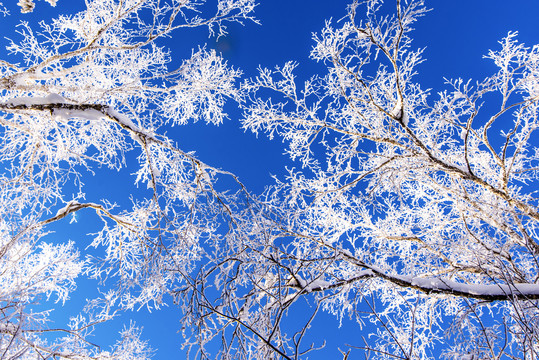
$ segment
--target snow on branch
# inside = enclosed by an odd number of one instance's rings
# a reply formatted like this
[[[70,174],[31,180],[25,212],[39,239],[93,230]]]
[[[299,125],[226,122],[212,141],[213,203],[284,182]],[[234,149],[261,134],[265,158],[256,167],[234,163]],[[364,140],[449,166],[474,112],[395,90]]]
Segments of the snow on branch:
[[[116,122],[123,128],[129,131],[134,135],[134,139],[141,143],[140,137],[150,140],[159,141],[138,127],[127,117],[117,111],[111,106],[99,104],[75,104],[67,103],[65,99],[59,95],[55,94],[51,94],[46,97],[21,97],[12,99],[0,104],[0,110],[9,111],[23,110],[48,111],[52,115],[67,119],[72,118],[80,118],[88,120],[98,120],[105,117],[110,119]]]
[[[472,298],[490,301],[501,301],[517,299],[522,300],[535,300],[539,299],[539,284],[520,283],[506,284],[490,284],[486,285],[478,284],[467,284],[456,282],[452,280],[434,277],[417,277],[393,275],[389,275],[377,270],[371,269],[377,275],[391,282],[400,286],[416,289],[428,294],[446,294],[461,297]]]

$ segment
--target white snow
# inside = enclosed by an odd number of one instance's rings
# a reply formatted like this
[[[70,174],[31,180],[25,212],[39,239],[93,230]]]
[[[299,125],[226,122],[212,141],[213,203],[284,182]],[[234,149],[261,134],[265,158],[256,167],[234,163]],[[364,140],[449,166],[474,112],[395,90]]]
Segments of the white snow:
[[[397,119],[400,119],[402,114],[403,108],[402,102],[400,98],[400,96],[397,101],[397,102],[393,108],[390,113],[391,116]]]
[[[19,97],[8,100],[6,104],[15,106],[22,105],[30,106],[35,105],[45,105],[59,103],[66,103],[66,99],[58,94],[52,93],[44,97]]]
[[[65,119],[74,118],[74,117],[93,121],[94,120],[98,120],[105,116],[99,111],[94,109],[76,110],[70,110],[62,108],[54,109],[54,115]]]
[[[81,204],[80,203],[74,200],[71,200],[62,208],[58,210],[55,216],[56,217],[60,217],[65,215],[72,211],[74,207],[75,207]]]
[[[107,115],[108,115],[112,118],[116,119],[119,123],[127,127],[132,130],[139,132],[141,132],[141,131],[129,118],[115,110],[114,108],[110,107],[109,107],[107,111]]]
[[[409,120],[409,118],[408,113],[404,111],[402,114],[402,121],[405,126],[408,126]]]
[[[434,278],[423,278],[415,277],[413,278],[401,277],[401,279],[410,283],[415,286],[421,287],[422,289],[443,290],[460,292],[472,295],[495,296],[504,296],[510,294],[535,295],[539,295],[539,284],[532,284],[518,283],[507,285],[509,284],[492,284],[488,285],[474,284],[465,284],[446,279]]]
[[[322,290],[331,286],[333,284],[329,282],[324,280],[318,279],[310,283],[305,287],[304,287],[306,291],[310,292],[315,289],[322,289]]]

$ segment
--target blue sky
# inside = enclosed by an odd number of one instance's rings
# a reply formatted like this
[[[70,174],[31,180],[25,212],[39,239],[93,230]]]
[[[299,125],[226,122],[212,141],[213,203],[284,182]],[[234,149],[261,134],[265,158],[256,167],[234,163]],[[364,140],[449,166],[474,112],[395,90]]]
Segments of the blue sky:
[[[461,0],[441,1],[427,1],[432,11],[419,21],[413,34],[416,47],[425,48],[424,56],[427,61],[419,66],[418,80],[424,88],[431,88],[434,94],[443,89],[444,77],[480,80],[492,73],[495,68],[490,61],[482,58],[489,50],[498,48],[497,42],[510,31],[519,31],[518,40],[529,46],[539,43],[539,27],[537,23],[539,2],[535,0],[504,1],[500,0]],[[348,0],[262,0],[255,13],[262,25],[247,23],[243,26],[231,25],[229,36],[218,41],[209,38],[206,28],[189,33],[189,37],[179,34],[165,43],[179,59],[189,55],[192,48],[204,44],[222,51],[230,65],[242,69],[246,77],[256,75],[257,66],[272,67],[293,59],[300,63],[298,76],[306,78],[323,70],[323,66],[308,59],[308,54],[313,45],[312,33],[321,30],[326,19],[338,20],[346,14],[345,10]],[[269,174],[282,175],[285,165],[292,165],[283,154],[283,145],[279,139],[269,140],[263,135],[255,136],[240,129],[238,119],[241,115],[232,104],[228,104],[230,119],[220,127],[198,123],[172,129],[169,133],[184,150],[195,151],[203,161],[235,173],[256,193],[272,182]],[[184,358],[179,348],[182,339],[176,332],[180,329],[178,310],[172,307],[162,311],[131,313],[123,314],[116,323],[105,326],[96,337],[96,342],[109,341],[109,332],[119,328],[133,317],[144,329],[143,335],[157,351],[155,359]],[[325,352],[310,354],[309,359],[326,359],[338,356],[336,341],[345,338],[346,342],[361,345],[359,328],[351,323],[345,323],[342,329],[337,332],[338,321],[322,313],[310,335],[319,344],[326,338],[328,342]],[[12,37],[12,24],[21,19],[36,21],[58,11],[72,11],[70,7],[81,6],[82,0],[59,0],[57,9],[52,9],[43,0],[37,3],[37,11],[30,15],[20,15],[12,4],[12,15],[2,21],[3,36]],[[129,189],[121,184],[130,181],[130,170],[115,176],[113,186],[106,174],[88,182],[90,196],[92,191],[101,191],[104,186],[111,187],[118,201],[128,201]],[[64,221],[56,236],[74,239],[85,239],[85,233],[99,225],[90,223],[78,228]],[[57,323],[83,302],[83,296],[74,295],[74,303],[58,308]],[[86,218],[83,212],[78,221],[99,222],[95,216]],[[95,283],[87,282],[80,290],[86,291],[85,287],[95,287]],[[303,317],[300,311],[295,317]]]

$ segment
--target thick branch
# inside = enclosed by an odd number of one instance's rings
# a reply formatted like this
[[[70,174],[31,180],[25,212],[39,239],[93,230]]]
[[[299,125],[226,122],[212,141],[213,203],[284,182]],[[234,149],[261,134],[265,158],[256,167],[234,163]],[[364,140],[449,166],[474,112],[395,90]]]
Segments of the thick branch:
[[[520,283],[506,284],[490,284],[488,285],[459,283],[451,280],[433,277],[417,277],[394,275],[390,275],[375,267],[367,266],[375,275],[402,287],[413,288],[428,294],[444,294],[461,297],[492,301],[529,300],[539,300],[539,284]]]

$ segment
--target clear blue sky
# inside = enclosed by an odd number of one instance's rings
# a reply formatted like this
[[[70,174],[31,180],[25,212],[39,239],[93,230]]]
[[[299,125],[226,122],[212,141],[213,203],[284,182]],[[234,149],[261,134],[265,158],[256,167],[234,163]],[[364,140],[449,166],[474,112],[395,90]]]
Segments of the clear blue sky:
[[[420,66],[418,78],[424,88],[432,88],[434,93],[443,89],[444,77],[480,80],[495,71],[489,60],[481,59],[491,49],[497,49],[497,42],[510,31],[519,30],[519,41],[531,46],[539,42],[539,0],[504,1],[500,0],[439,0],[426,2],[432,11],[419,21],[412,36],[416,39],[415,47],[425,48],[424,57],[428,60]],[[323,27],[325,18],[339,19],[345,15],[345,8],[349,1],[340,0],[262,0],[255,14],[263,25],[246,23],[244,27],[235,25],[230,26],[230,35],[216,43],[214,39],[208,39],[206,29],[198,30],[194,36],[179,36],[166,42],[178,57],[190,55],[192,48],[204,43],[223,51],[230,65],[242,69],[247,77],[255,75],[257,66],[272,67],[290,60],[299,61],[300,76],[306,77],[323,70],[322,66],[309,60],[308,55],[313,44],[311,35]],[[174,129],[170,132],[184,150],[194,150],[203,161],[236,173],[255,193],[271,182],[269,174],[282,175],[285,164],[290,164],[283,155],[283,146],[279,139],[269,141],[262,134],[258,138],[241,130],[238,121],[239,113],[230,105],[230,120],[219,127],[199,123]],[[143,337],[150,340],[151,346],[158,349],[155,359],[185,358],[179,348],[182,339],[176,332],[180,329],[178,310],[172,307],[162,311],[155,311],[150,314],[143,310],[137,314],[127,313],[121,316],[118,323],[107,325],[95,342],[110,341],[108,332],[121,327],[120,323],[128,323],[132,316],[144,329]],[[338,321],[322,313],[312,333],[312,337],[319,345],[325,338],[328,342],[325,352],[310,354],[309,359],[329,359],[338,357],[335,340],[345,338],[347,343],[361,345],[359,328],[353,324],[346,324],[337,332]],[[59,0],[57,8],[53,10],[43,1],[37,1],[37,11],[30,15],[20,15],[15,5],[9,5],[13,14],[2,22],[3,36],[12,36],[12,26],[19,18],[34,21],[58,11],[65,11],[82,4],[82,0]],[[89,181],[89,197],[92,191],[99,191],[105,186],[114,188],[114,194],[119,202],[128,200],[129,190],[123,183],[132,181],[128,171],[115,177],[113,185],[108,175]],[[85,231],[95,231],[98,219],[94,216],[82,214],[79,223],[87,221],[86,227],[65,226],[56,233],[58,237],[67,237],[77,241],[84,248]],[[74,302],[64,307],[57,306],[57,325],[61,325],[60,319],[69,315],[83,299],[74,294]],[[85,286],[95,288],[95,283],[87,282]],[[80,286],[83,293],[89,289]],[[95,200],[105,197],[99,194]],[[301,318],[300,312],[294,316]]]

